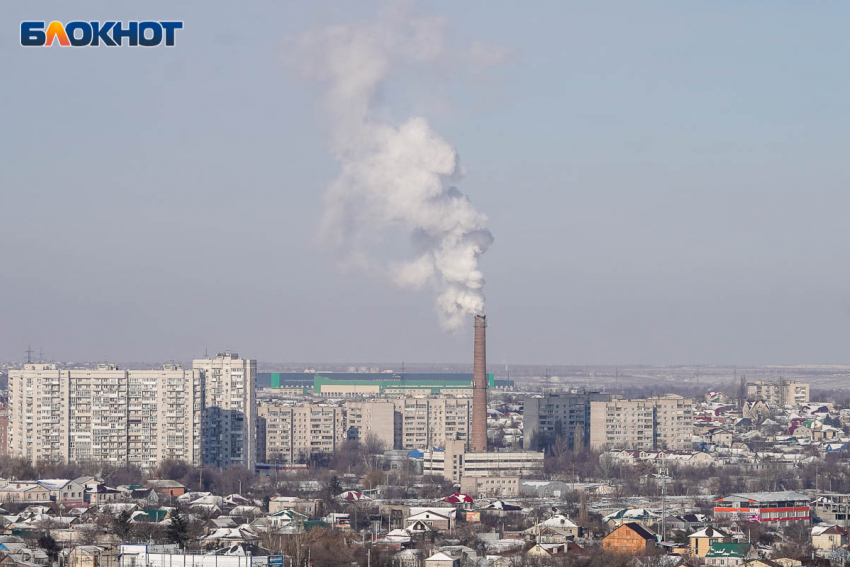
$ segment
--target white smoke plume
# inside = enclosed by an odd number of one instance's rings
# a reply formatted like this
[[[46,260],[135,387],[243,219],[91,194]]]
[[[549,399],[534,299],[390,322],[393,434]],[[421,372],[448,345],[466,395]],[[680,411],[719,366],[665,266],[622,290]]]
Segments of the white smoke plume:
[[[478,260],[494,240],[486,226],[488,218],[452,185],[464,175],[456,149],[430,127],[423,117],[413,117],[398,125],[380,119],[379,90],[395,70],[406,64],[443,61],[447,55],[444,42],[444,20],[432,17],[416,17],[390,9],[373,22],[334,26],[308,32],[297,39],[294,62],[305,74],[327,86],[326,102],[333,131],[333,151],[342,171],[327,189],[321,229],[322,239],[342,253],[348,263],[375,264],[362,245],[364,234],[401,228],[410,234],[413,252],[410,259],[399,263],[379,263],[378,269],[385,271],[398,286],[433,289],[436,294],[436,309],[443,327],[458,330],[471,314],[482,314],[484,307],[484,278]]]

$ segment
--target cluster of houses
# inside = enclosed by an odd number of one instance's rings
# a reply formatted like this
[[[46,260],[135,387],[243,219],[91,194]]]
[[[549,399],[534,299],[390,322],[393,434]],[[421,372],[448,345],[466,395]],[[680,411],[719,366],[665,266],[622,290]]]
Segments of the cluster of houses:
[[[770,405],[762,400],[744,402],[741,408],[735,403],[725,402],[722,396],[709,394],[709,400],[694,409],[694,448],[709,454],[715,464],[744,464],[767,460],[790,463],[803,463],[813,461],[829,453],[850,449],[850,437],[844,433],[843,426],[850,423],[850,410],[839,410],[830,403],[807,403],[794,406]]]

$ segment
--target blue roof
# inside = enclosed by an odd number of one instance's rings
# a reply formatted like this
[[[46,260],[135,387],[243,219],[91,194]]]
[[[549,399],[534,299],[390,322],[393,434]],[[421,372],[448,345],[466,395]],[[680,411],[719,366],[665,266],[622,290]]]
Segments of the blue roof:
[[[416,449],[409,451],[408,456],[410,458],[419,459],[423,458],[424,454],[420,451]]]

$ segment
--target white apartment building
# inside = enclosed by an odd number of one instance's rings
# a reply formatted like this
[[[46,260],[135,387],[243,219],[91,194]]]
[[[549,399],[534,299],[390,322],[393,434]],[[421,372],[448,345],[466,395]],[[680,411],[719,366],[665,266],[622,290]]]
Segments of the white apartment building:
[[[396,412],[401,413],[401,449],[429,449],[435,447],[444,447],[447,441],[460,440],[468,447],[472,420],[472,400],[468,398],[438,397],[415,397],[411,398],[401,398],[394,400]]]
[[[223,468],[232,465],[254,467],[257,455],[256,432],[257,424],[256,381],[257,365],[256,360],[242,359],[234,352],[223,352],[213,358],[197,359],[193,361],[193,369],[204,373],[203,455],[205,463],[212,464]]]
[[[643,399],[613,399],[609,401],[591,401],[591,419],[590,442],[591,448],[598,450],[625,449],[670,450],[690,450],[692,446],[693,424],[693,401],[677,395],[668,395]]]
[[[785,380],[775,381],[770,381],[759,380],[747,383],[747,399],[754,401],[763,400],[770,406],[775,407],[790,406],[795,406],[809,403],[810,397],[810,384],[802,382]]]
[[[456,483],[461,483],[465,477],[521,477],[531,475],[539,475],[542,471],[544,460],[544,453],[528,451],[512,452],[508,451],[475,453],[466,451],[465,442],[459,441],[446,441],[444,450],[430,450],[424,451],[423,460],[423,474],[441,476]]]
[[[97,369],[59,369],[56,364],[28,363],[21,369],[9,371],[9,450],[12,455],[25,457],[32,462],[77,462],[94,461],[118,465],[133,464],[147,470],[153,469],[162,460],[174,457],[194,464],[201,463],[201,422],[203,402],[203,377],[199,371],[184,370],[177,365],[167,365],[158,370],[123,370],[112,364],[100,364]]]
[[[345,405],[346,411],[346,432],[350,435],[354,429],[359,440],[364,441],[370,435],[376,436],[387,450],[396,448],[397,437],[395,404],[391,401],[346,401]]]
[[[260,459],[269,463],[293,463],[306,462],[312,455],[333,453],[346,439],[345,417],[343,408],[322,404],[305,404],[293,406],[279,400],[260,401],[258,412],[258,454]]]

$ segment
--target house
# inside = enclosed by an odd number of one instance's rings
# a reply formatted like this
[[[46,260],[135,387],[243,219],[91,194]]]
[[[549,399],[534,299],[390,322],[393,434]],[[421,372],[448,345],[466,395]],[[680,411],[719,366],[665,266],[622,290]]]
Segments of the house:
[[[686,514],[674,516],[667,516],[665,522],[667,527],[674,530],[694,530],[699,529],[708,525],[711,523],[711,518],[704,514],[696,513],[694,514]]]
[[[422,550],[416,549],[405,549],[394,555],[392,559],[393,564],[399,567],[420,567],[422,564]]]
[[[117,549],[91,545],[81,545],[73,548],[68,554],[65,563],[66,567],[100,567],[118,564],[118,558]]]
[[[454,557],[443,552],[438,552],[425,560],[425,567],[460,567],[460,557]]]
[[[42,502],[47,503],[51,502],[51,495],[50,490],[36,482],[12,482],[0,488],[0,501],[7,502],[32,502],[30,503]]]
[[[634,522],[629,522],[621,525],[613,531],[603,538],[603,549],[610,552],[636,555],[649,553],[655,548],[656,542],[656,536],[639,524]]]
[[[135,523],[142,522],[153,522],[157,523],[165,520],[168,515],[168,511],[163,509],[152,509],[148,510],[137,510],[131,513],[131,522]]]
[[[705,557],[705,563],[710,566],[727,567],[735,567],[743,564],[749,560],[759,558],[756,549],[749,543],[745,542],[737,543],[717,542],[712,544]]]
[[[529,539],[539,543],[562,543],[580,536],[580,527],[564,515],[556,515],[527,529],[523,532]]]
[[[122,492],[125,498],[136,501],[143,505],[156,505],[159,503],[159,499],[158,495],[154,489],[150,487],[146,487],[139,485],[122,485],[115,488]]]
[[[122,496],[122,492],[114,488],[107,487],[103,484],[87,485],[84,496],[86,502],[93,506],[95,506],[115,502]]]
[[[661,519],[658,515],[644,508],[636,508],[632,509],[621,509],[605,516],[603,520],[606,524],[608,528],[614,528],[626,523],[636,523],[646,527],[657,523]]]
[[[452,519],[449,515],[444,515],[433,510],[426,510],[417,514],[409,516],[406,520],[408,529],[412,523],[421,522],[425,524],[434,531],[439,531],[450,530],[453,524]]]
[[[750,419],[753,422],[760,423],[769,417],[771,412],[769,405],[762,400],[752,401],[754,402],[746,401],[744,404],[742,412],[742,417]]]
[[[848,543],[848,533],[845,529],[835,525],[820,525],[812,528],[811,532],[812,540],[812,545],[815,549],[833,551],[842,547]]]
[[[163,480],[158,479],[154,480],[148,480],[147,485],[155,489],[159,493],[168,496],[178,497],[183,495],[186,491],[185,486],[174,480]]]
[[[38,484],[46,488],[50,491],[50,495],[51,501],[60,503],[66,507],[83,507],[85,486],[72,480],[62,479],[45,479],[38,481]]]
[[[208,548],[217,548],[228,547],[239,544],[259,542],[260,538],[253,530],[243,526],[235,528],[220,528],[209,534],[200,538],[202,545]]]
[[[689,538],[691,553],[699,557],[705,557],[713,543],[732,542],[731,534],[712,527],[706,527],[688,536]]]
[[[583,553],[584,549],[574,542],[569,542],[565,543],[541,543],[537,544],[527,551],[526,554],[531,557],[542,558],[546,558],[571,554]]]
[[[289,497],[280,496],[272,498],[269,502],[269,513],[273,514],[282,510],[289,509],[293,509],[312,518],[320,515],[322,501],[318,499],[309,500],[296,497]]]

